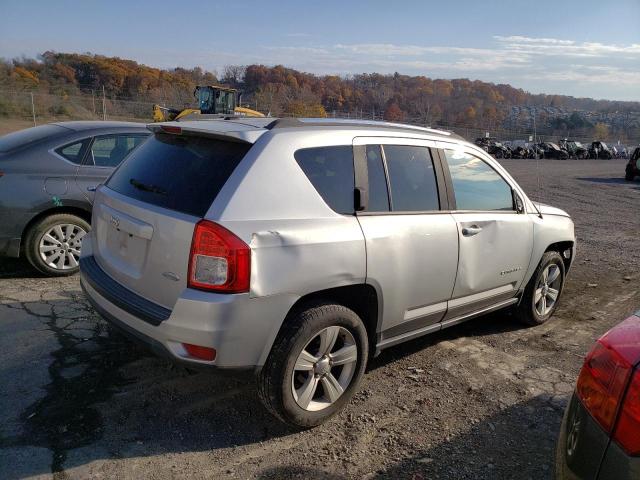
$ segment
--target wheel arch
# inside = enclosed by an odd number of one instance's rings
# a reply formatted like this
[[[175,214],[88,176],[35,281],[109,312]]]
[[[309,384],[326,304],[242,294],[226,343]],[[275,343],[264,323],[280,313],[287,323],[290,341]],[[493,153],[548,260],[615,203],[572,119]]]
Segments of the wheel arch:
[[[48,208],[39,212],[29,220],[23,229],[21,236],[21,244],[20,249],[21,253],[24,253],[25,241],[27,235],[30,229],[44,218],[54,215],[61,214],[71,214],[80,217],[88,223],[91,224],[91,209],[80,205],[67,205],[65,206]]]

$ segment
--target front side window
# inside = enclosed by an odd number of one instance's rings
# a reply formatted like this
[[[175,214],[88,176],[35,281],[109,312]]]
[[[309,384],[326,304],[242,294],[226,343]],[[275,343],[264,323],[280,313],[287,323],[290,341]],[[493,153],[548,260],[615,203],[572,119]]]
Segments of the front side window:
[[[139,135],[123,134],[121,135],[113,135],[101,137],[97,137],[94,141],[91,147],[91,155],[93,159],[93,165],[101,167],[115,167],[136,147],[147,137],[143,135]]]
[[[493,211],[498,210],[514,210],[512,190],[509,184],[488,164],[476,156],[457,150],[450,150],[446,149],[445,154],[451,175],[457,210]]]
[[[349,146],[334,146],[311,148],[297,150],[294,154],[295,160],[328,206],[338,213],[345,214],[354,214],[354,185],[353,147]]]
[[[436,178],[432,159],[429,148],[417,146],[384,145],[383,147],[388,171],[391,194],[391,202],[393,211],[431,211],[440,209]]]

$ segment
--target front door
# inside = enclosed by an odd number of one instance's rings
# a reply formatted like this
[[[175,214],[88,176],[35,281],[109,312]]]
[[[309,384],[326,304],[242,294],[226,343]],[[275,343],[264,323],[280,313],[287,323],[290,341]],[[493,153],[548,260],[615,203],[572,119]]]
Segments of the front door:
[[[458,272],[446,319],[458,317],[512,299],[519,289],[530,262],[533,244],[533,223],[527,214],[518,211],[514,189],[502,175],[487,162],[469,151],[445,149],[444,156],[450,172],[455,198],[455,208],[451,213],[456,222],[459,245]]]
[[[356,168],[366,179],[368,201],[366,210],[357,215],[365,237],[367,258],[367,281],[383,293],[383,321],[379,328],[381,342],[392,341],[431,327],[438,329],[437,323],[444,317],[454,285],[458,256],[457,226],[452,216],[441,209],[441,199],[438,186],[442,184],[442,171],[432,158],[432,151],[427,144],[409,140],[393,139],[393,143],[385,143],[383,139],[357,139],[360,145],[355,147],[357,165],[360,160],[361,168]],[[368,141],[377,143],[363,145]]]

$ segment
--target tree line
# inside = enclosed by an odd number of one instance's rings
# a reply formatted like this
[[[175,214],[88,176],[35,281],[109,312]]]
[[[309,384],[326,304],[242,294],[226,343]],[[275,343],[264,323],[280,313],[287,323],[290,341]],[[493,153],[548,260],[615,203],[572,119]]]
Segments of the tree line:
[[[128,59],[91,54],[45,52],[36,59],[24,58],[0,61],[0,89],[16,91],[34,91],[71,96],[104,89],[107,97],[159,103],[174,107],[193,106],[193,88],[200,84],[223,84],[240,89],[243,93],[243,104],[272,115],[321,116],[347,112],[369,118],[383,118],[390,121],[408,121],[429,125],[460,125],[483,128],[501,128],[513,106],[524,106],[544,110],[547,106],[560,111],[582,111],[603,114],[637,114],[640,110],[640,103],[589,99],[558,95],[533,94],[506,84],[498,84],[466,79],[433,79],[425,76],[367,73],[344,76],[309,74],[279,65],[226,66],[220,74],[198,68],[161,69],[147,66]],[[548,127],[561,129],[569,125],[594,126],[582,116],[575,114],[548,119]],[[623,127],[635,131],[625,133],[636,136],[640,131],[637,122]],[[0,101],[0,115],[6,114]]]

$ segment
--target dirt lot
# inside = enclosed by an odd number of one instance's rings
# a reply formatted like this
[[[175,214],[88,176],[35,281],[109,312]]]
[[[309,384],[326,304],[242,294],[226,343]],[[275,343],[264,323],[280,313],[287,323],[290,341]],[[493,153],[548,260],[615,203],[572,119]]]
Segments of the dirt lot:
[[[503,162],[532,197],[566,209],[574,217],[580,249],[556,317],[545,326],[525,329],[515,325],[506,313],[498,313],[386,351],[372,362],[358,394],[345,412],[324,426],[303,433],[291,431],[271,419],[256,400],[252,385],[203,373],[191,373],[156,358],[109,331],[85,303],[76,277],[59,280],[39,278],[24,262],[2,260],[0,274],[0,478],[9,479],[37,476],[63,478],[396,478],[543,479],[552,477],[554,444],[563,409],[584,355],[594,339],[640,306],[640,250],[638,246],[640,185],[623,182],[623,161],[540,161],[540,183],[536,174],[535,161],[515,160]]]

